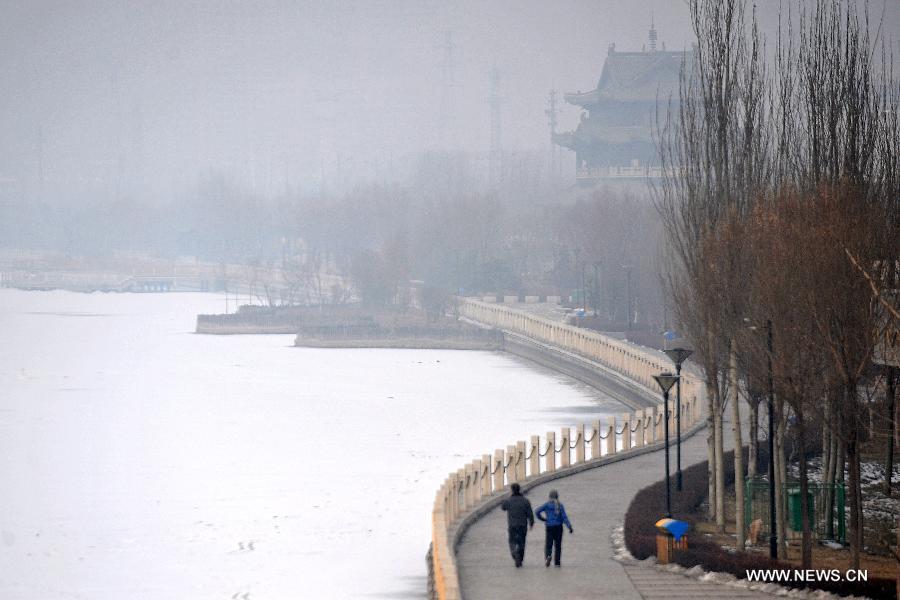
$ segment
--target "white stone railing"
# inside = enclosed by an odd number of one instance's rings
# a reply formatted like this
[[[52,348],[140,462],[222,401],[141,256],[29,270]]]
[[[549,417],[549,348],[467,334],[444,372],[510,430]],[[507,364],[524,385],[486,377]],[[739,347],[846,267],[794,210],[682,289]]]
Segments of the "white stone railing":
[[[562,429],[558,438],[555,432],[547,432],[543,439],[536,435],[474,460],[446,478],[436,495],[433,511],[432,545],[433,597],[442,600],[461,600],[460,582],[455,557],[455,548],[461,520],[502,495],[511,483],[531,481],[589,467],[591,463],[599,464],[618,455],[625,457],[662,441],[665,427],[663,406],[658,406],[608,418],[606,424],[596,421],[590,424]],[[673,367],[663,353],[499,305],[461,298],[459,307],[460,315],[477,322],[511,332],[578,354],[601,364],[647,389],[648,393],[660,395],[652,376]],[[704,388],[700,379],[691,374],[682,372],[681,429],[686,432],[701,421]],[[668,409],[670,437],[677,431],[674,392]]]
[[[665,370],[674,371],[674,365],[663,352],[606,336],[594,331],[573,326],[538,316],[503,305],[464,298],[459,301],[459,314],[471,320],[503,330],[517,333],[529,338],[576,354],[601,364],[643,387],[654,397],[659,397],[659,391],[652,377]],[[701,399],[705,392],[702,380],[689,372],[682,371],[682,398]]]
[[[664,414],[661,406],[644,409],[618,417],[610,416],[605,424],[595,421],[589,425],[563,428],[558,435],[552,431],[543,436],[531,436],[528,442],[522,440],[474,460],[446,478],[437,493],[433,511],[432,561],[434,586],[433,597],[443,600],[457,600],[461,598],[459,577],[455,557],[455,530],[462,518],[487,501],[502,496],[511,483],[533,481],[540,477],[556,473],[562,475],[569,470],[618,455],[625,455],[662,442],[664,435]],[[696,400],[683,398],[681,406],[681,425],[684,432],[695,426],[701,419],[701,407]],[[674,401],[670,399],[669,422],[669,439],[674,439],[676,414]]]

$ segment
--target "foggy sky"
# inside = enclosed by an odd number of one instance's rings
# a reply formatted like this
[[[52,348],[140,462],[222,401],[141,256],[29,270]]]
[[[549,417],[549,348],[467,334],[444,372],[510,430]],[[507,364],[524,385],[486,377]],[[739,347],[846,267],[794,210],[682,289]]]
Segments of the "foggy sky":
[[[490,145],[489,74],[493,64],[501,70],[502,140],[504,149],[548,149],[547,96],[551,87],[561,92],[592,89],[597,83],[609,43],[621,50],[640,50],[645,43],[652,13],[662,42],[670,49],[689,47],[691,39],[685,6],[680,0],[512,1],[366,1],[352,2],[101,0],[90,2],[0,2],[0,197],[10,200],[72,202],[96,197],[165,202],[211,171],[224,173],[259,193],[275,194],[286,187],[314,191],[325,178],[393,180],[402,177],[419,154],[426,149],[458,149],[484,154]],[[452,87],[446,88],[445,43],[447,31],[453,34]],[[580,115],[577,107],[563,106],[562,129],[572,129]],[[760,2],[764,20],[771,22],[777,0]],[[443,128],[440,115],[445,92],[447,115]],[[895,2],[888,19],[899,22]]]

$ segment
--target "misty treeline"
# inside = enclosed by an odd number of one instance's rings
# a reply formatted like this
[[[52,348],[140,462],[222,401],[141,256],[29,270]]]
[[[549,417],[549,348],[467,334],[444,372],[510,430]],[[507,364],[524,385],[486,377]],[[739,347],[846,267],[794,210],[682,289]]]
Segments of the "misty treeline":
[[[812,539],[808,508],[808,458],[821,454],[824,484],[843,482],[847,472],[851,566],[858,568],[863,545],[885,540],[864,540],[863,503],[868,490],[862,489],[860,473],[863,452],[873,453],[886,462],[884,493],[890,494],[897,371],[872,362],[886,328],[896,326],[888,308],[898,297],[872,292],[897,290],[900,247],[900,130],[898,126],[898,88],[893,71],[892,40],[882,37],[878,16],[869,15],[866,4],[835,0],[783,4],[777,37],[767,42],[758,32],[755,9],[744,0],[689,0],[689,9],[697,41],[691,65],[683,71],[678,98],[660,125],[662,158],[669,172],[655,196],[671,252],[664,276],[673,307],[707,376],[709,425],[709,517],[726,530],[723,436],[723,412],[730,409],[735,448],[744,442],[738,423],[744,410],[750,413],[749,465],[743,465],[742,452],[734,452],[737,548],[744,550],[744,475],[756,476],[765,401],[772,392],[775,406],[775,477],[779,555],[786,558],[787,455],[798,463],[802,522],[802,564],[811,566]],[[828,493],[824,514],[834,515],[834,494]]]
[[[624,328],[627,320],[646,327],[661,325],[663,311],[656,270],[660,221],[646,193],[603,190],[572,201],[572,192],[538,181],[535,174],[512,173],[503,189],[490,194],[482,189],[463,156],[425,152],[408,184],[360,185],[346,193],[305,193],[289,190],[272,197],[252,193],[227,173],[214,172],[203,175],[193,191],[179,193],[176,201],[151,204],[123,199],[68,204],[61,202],[40,204],[6,203],[0,207],[3,246],[51,250],[75,256],[106,257],[123,253],[144,253],[160,257],[193,256],[205,261],[279,268],[290,286],[305,288],[321,286],[321,273],[344,275],[349,285],[272,297],[299,302],[311,297],[341,304],[356,298],[371,306],[406,305],[410,279],[444,292],[577,296],[613,326]]]

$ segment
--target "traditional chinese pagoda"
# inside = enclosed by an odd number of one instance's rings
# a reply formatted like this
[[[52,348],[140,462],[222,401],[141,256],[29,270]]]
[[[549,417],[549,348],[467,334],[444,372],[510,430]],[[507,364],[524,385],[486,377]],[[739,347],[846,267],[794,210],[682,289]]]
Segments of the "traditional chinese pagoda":
[[[581,121],[575,131],[553,134],[553,141],[576,152],[576,178],[580,185],[591,186],[614,181],[644,181],[648,178],[659,177],[661,172],[653,134],[659,101],[660,120],[664,122],[666,107],[670,97],[677,101],[680,74],[683,63],[691,54],[683,51],[671,52],[657,49],[657,32],[651,23],[648,45],[639,52],[617,52],[614,44],[609,46],[608,53],[597,88],[591,91],[564,94],[566,102],[583,108]]]

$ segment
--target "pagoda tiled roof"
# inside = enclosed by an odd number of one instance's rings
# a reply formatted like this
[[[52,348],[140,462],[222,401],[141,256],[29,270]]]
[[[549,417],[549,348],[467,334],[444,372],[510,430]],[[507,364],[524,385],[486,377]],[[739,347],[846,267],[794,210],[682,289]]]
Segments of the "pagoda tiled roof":
[[[690,53],[662,51],[640,52],[618,52],[611,50],[608,55],[597,88],[589,92],[583,93],[565,94],[566,102],[587,108],[594,106],[605,100],[621,102],[654,102],[658,99],[663,100],[678,93],[680,73],[684,60],[690,57]]]

